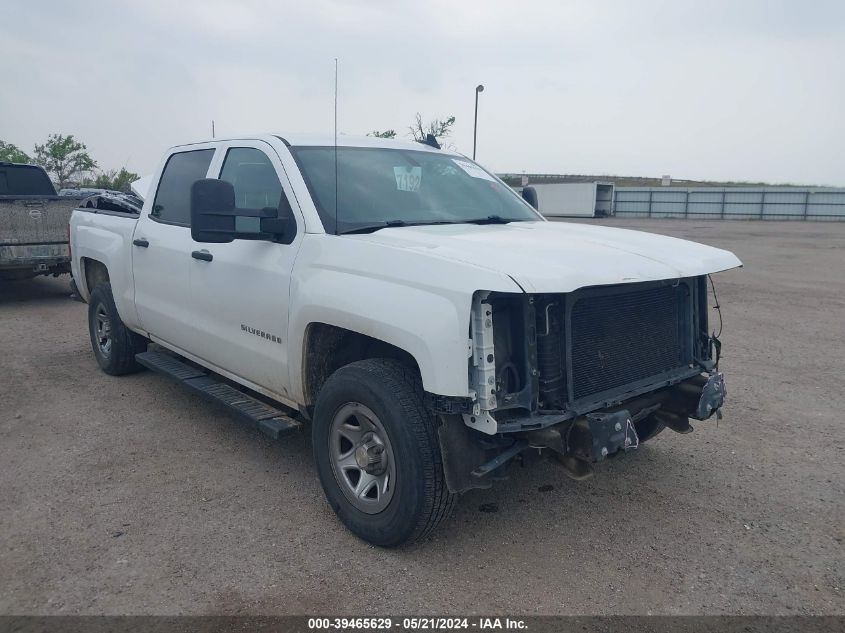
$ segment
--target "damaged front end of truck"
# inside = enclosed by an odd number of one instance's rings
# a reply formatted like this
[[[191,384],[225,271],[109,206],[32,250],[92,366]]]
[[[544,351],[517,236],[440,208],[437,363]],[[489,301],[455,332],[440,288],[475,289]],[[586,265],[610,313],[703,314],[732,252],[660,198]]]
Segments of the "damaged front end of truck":
[[[635,447],[667,428],[683,434],[693,430],[689,420],[704,420],[719,415],[726,393],[723,374],[718,371],[719,340],[708,328],[708,277],[704,275],[679,279],[586,288],[567,293],[523,294],[476,292],[473,298],[469,347],[469,399],[431,397],[431,405],[443,420],[439,432],[447,483],[453,492],[489,487],[514,459],[546,455],[562,466],[570,477],[581,479],[593,474],[593,464]]]

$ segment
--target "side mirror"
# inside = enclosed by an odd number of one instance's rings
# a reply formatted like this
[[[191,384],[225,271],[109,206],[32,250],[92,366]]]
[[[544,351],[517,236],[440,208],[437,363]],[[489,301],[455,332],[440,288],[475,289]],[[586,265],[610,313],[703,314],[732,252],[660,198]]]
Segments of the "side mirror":
[[[522,188],[522,196],[525,201],[532,206],[535,210],[539,210],[538,199],[536,189],[529,186],[527,186]]]
[[[228,243],[234,239],[235,231],[235,194],[233,185],[228,182],[216,179],[202,179],[194,182],[191,188],[190,203],[191,227],[191,235],[194,241],[212,243]]]
[[[284,194],[279,209],[268,207],[261,209],[243,209],[235,207],[235,193],[233,185],[226,181],[215,179],[203,179],[194,182],[191,189],[191,234],[194,241],[206,243],[228,243],[235,239],[272,240],[290,244],[296,231],[296,226],[292,211]]]

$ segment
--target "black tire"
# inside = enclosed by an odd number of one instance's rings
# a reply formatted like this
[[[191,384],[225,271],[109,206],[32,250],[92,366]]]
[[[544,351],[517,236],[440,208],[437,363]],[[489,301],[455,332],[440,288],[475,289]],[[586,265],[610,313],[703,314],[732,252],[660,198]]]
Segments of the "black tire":
[[[88,315],[89,333],[95,358],[103,371],[109,375],[120,376],[138,371],[143,368],[135,359],[135,355],[147,349],[147,339],[129,330],[120,319],[114,301],[109,282],[101,282],[92,291],[89,301]],[[109,345],[103,344],[98,328],[98,321],[107,316],[109,326],[108,339]]]
[[[371,359],[348,364],[332,374],[319,392],[312,425],[313,447],[319,477],[329,503],[342,522],[358,537],[377,546],[396,547],[425,537],[451,514],[458,497],[447,489],[436,429],[436,418],[424,407],[422,386],[418,373],[399,361],[388,359]],[[349,500],[341,487],[343,483],[335,475],[330,439],[335,418],[345,407],[362,405],[377,416],[391,447],[395,470],[395,479],[388,505],[375,513],[362,511]]]
[[[657,420],[655,416],[652,414],[635,423],[635,429],[641,443],[651,440],[658,435],[665,429],[665,425]]]

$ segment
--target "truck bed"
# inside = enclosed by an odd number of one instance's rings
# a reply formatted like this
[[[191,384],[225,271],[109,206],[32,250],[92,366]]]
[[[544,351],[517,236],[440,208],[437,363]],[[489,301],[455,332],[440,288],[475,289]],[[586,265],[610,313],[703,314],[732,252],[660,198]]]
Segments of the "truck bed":
[[[78,207],[72,211],[70,222],[73,258],[72,271],[81,298],[86,301],[90,298],[90,289],[86,284],[85,263],[86,259],[92,259],[103,264],[109,272],[109,277],[113,286],[114,300],[123,321],[130,327],[139,327],[134,301],[134,282],[132,272],[132,238],[139,215],[86,207]]]

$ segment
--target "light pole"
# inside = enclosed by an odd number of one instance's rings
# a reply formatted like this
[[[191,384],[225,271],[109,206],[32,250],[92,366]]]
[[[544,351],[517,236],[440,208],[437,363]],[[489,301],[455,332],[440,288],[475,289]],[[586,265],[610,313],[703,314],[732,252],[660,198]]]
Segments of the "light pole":
[[[479,93],[484,90],[484,86],[480,84],[475,88],[475,113],[474,120],[473,143],[473,161],[476,157],[477,126],[478,104]]]

